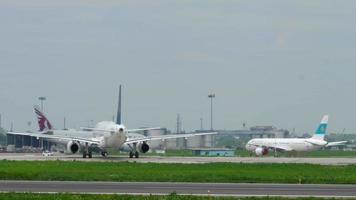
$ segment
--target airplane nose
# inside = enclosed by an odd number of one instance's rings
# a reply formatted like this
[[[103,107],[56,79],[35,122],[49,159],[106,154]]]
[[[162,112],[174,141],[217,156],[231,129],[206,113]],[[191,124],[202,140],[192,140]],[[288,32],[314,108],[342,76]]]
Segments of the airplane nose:
[[[247,151],[248,150],[249,150],[253,149],[251,148],[251,144],[248,142],[245,147]]]

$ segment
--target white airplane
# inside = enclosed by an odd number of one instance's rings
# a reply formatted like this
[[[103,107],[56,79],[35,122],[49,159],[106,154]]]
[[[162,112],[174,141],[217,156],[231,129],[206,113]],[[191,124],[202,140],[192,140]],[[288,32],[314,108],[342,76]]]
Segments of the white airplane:
[[[258,156],[267,155],[270,150],[275,151],[285,151],[289,152],[294,151],[298,152],[301,151],[313,151],[318,150],[324,147],[343,145],[348,142],[346,141],[332,142],[328,142],[324,140],[328,122],[328,115],[324,115],[314,135],[310,138],[261,138],[251,139],[246,145],[246,150],[250,151],[254,153]]]
[[[154,140],[162,140],[178,138],[186,138],[196,136],[217,134],[216,132],[187,134],[164,135],[158,136],[150,136],[148,137],[134,132],[145,130],[159,129],[160,128],[127,129],[121,122],[121,86],[120,84],[119,97],[119,101],[117,119],[116,123],[112,121],[104,121],[97,123],[94,128],[81,128],[84,130],[54,130],[51,124],[44,114],[36,107],[34,108],[38,119],[39,132],[35,133],[17,132],[9,132],[7,134],[29,136],[39,138],[50,141],[57,144],[65,145],[68,152],[75,154],[81,149],[83,150],[83,158],[92,158],[92,151],[96,150],[100,151],[102,156],[106,157],[108,155],[107,150],[109,148],[113,148],[119,150],[129,150],[129,158],[138,158],[140,153],[144,153],[148,152],[149,148],[148,142]]]

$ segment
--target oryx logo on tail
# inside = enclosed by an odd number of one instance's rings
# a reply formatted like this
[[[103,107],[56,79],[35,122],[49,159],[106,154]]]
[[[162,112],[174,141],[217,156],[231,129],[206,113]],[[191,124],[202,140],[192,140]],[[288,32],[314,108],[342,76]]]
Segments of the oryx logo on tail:
[[[40,110],[37,106],[34,106],[34,109],[37,116],[39,128],[39,131],[50,130],[52,129],[52,125],[51,124],[45,116]]]

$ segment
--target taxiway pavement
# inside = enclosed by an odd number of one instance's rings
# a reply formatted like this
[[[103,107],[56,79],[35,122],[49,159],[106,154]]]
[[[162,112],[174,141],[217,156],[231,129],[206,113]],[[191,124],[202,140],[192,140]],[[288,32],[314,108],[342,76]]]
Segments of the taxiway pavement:
[[[175,192],[178,194],[191,195],[231,196],[275,196],[298,197],[304,197],[308,196],[319,197],[356,197],[356,185],[319,185],[287,184],[248,184],[216,183],[176,183],[154,182],[86,182],[54,181],[0,181],[0,192],[30,192],[53,193],[59,192],[80,193],[111,194],[127,194],[144,195],[148,194],[163,195],[169,194]]]
[[[80,156],[82,155],[72,155],[56,154],[53,156],[42,156],[42,154],[37,153],[0,153],[0,160],[45,160],[82,161],[111,162],[129,162],[152,163],[214,163],[219,162],[242,163],[305,163],[310,164],[333,165],[343,165],[356,164],[356,157],[354,158],[347,157],[345,158],[340,157],[324,158],[314,158],[292,157],[177,157],[155,156],[143,156],[137,159],[131,159],[126,156],[109,156],[108,158],[104,158],[98,155],[95,156],[91,159],[87,158],[85,159]]]

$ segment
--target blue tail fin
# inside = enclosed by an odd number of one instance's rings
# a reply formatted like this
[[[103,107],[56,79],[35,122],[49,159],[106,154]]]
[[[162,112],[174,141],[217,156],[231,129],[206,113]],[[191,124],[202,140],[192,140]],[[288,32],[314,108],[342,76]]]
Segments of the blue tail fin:
[[[315,139],[324,140],[325,135],[326,133],[328,122],[328,117],[329,119],[328,115],[324,115],[317,129],[316,130],[316,131],[312,138]]]

